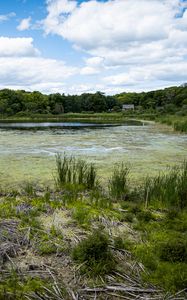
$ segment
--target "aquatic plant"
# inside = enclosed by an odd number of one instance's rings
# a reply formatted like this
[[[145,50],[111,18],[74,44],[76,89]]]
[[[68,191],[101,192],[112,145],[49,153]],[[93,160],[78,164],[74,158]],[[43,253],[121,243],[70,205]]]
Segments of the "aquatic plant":
[[[95,166],[91,163],[87,163],[86,161],[80,159],[76,159],[76,158],[72,156],[68,157],[65,153],[62,157],[59,153],[56,156],[56,175],[55,180],[57,187],[61,188],[66,185],[69,184],[81,185],[88,189],[91,189],[95,187],[97,182],[97,175]]]
[[[123,199],[125,200],[129,191],[128,182],[128,176],[130,171],[130,167],[129,164],[125,164],[122,162],[121,164],[117,164],[114,166],[113,173],[110,179],[109,180],[108,187],[110,196],[115,199],[121,200]]]
[[[182,165],[171,168],[168,173],[164,174],[160,174],[153,178],[147,177],[144,183],[144,189],[143,187],[144,194],[143,196],[144,198],[146,208],[150,203],[158,202],[164,206],[176,207],[177,208],[182,209],[187,206],[187,161],[183,161]]]

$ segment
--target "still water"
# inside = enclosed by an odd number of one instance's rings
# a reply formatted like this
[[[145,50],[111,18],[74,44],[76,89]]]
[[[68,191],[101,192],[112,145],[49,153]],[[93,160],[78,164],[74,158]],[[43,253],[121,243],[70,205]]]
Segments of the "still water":
[[[124,124],[120,126],[116,125],[104,125],[84,123],[41,123],[35,123],[5,124],[0,124],[0,175],[1,185],[17,184],[23,181],[27,181],[52,182],[55,170],[55,154],[59,153],[77,156],[94,163],[98,166],[100,177],[107,178],[110,174],[114,163],[122,161],[131,163],[132,169],[132,178],[140,180],[148,174],[154,174],[166,169],[168,165],[173,165],[187,158],[187,135],[176,133],[167,127],[154,124],[145,125],[136,123]]]

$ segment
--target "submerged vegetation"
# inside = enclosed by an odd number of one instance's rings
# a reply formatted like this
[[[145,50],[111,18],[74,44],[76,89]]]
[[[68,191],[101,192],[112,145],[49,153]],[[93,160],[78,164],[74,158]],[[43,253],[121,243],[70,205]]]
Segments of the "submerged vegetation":
[[[146,177],[140,185],[130,181],[130,166],[123,163],[113,166],[113,173],[104,186],[100,184],[95,166],[84,161],[67,155],[61,156],[57,154],[56,158],[55,189],[41,188],[28,183],[19,190],[1,191],[0,206],[0,299],[76,299],[80,298],[89,299],[93,296],[99,299],[118,299],[122,298],[135,299],[166,299],[186,299],[187,273],[187,161],[171,169],[167,172],[154,177]]]

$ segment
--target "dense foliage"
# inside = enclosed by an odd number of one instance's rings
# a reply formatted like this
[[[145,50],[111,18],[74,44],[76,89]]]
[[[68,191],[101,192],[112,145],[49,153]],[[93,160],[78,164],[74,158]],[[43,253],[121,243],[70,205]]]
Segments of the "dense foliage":
[[[116,95],[115,97],[122,103],[134,104],[135,106],[141,110],[149,109],[156,110],[161,113],[174,113],[178,110],[185,111],[187,110],[187,86],[181,86],[179,87],[172,87],[161,90],[152,91],[148,92],[136,93],[124,93]]]
[[[101,112],[110,110],[118,105],[118,100],[111,96],[106,96],[99,92],[92,94],[73,95],[55,94],[45,95],[37,91],[32,92],[20,91],[16,91],[5,89],[0,91],[0,114],[9,116],[17,114],[19,116],[30,113],[31,114],[52,114],[56,115],[69,112],[78,112],[78,113],[86,111],[89,112]]]
[[[23,90],[13,91],[15,90],[4,89],[0,91],[0,115],[7,116],[17,115],[23,116],[29,114],[50,114],[57,115],[70,112],[76,113],[85,112],[100,112],[117,111],[121,110],[123,104],[134,104],[136,109],[140,111],[149,110],[155,110],[161,113],[167,112],[168,113],[173,113],[177,112],[184,113],[187,109],[187,86],[182,86],[180,87],[173,87],[155,91],[138,93],[123,93],[113,96],[107,96],[100,92],[97,92],[93,94],[89,93],[84,93],[81,95],[68,95],[56,93],[56,94],[45,95],[37,91],[31,92],[27,92]]]

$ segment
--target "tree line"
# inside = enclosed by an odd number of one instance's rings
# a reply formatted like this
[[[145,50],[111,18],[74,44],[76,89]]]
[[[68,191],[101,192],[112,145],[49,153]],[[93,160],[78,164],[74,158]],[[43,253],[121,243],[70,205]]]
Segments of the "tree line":
[[[136,109],[143,110],[155,110],[161,113],[174,113],[177,111],[187,111],[187,86],[185,85],[183,86],[175,87],[171,87],[160,90],[146,92],[138,93],[122,93],[115,96],[118,100],[119,101],[124,104],[134,104],[136,108]]]
[[[84,93],[80,95],[67,95],[58,93],[47,95],[41,93],[37,91],[29,92],[22,90],[16,90],[4,89],[0,90],[0,114],[4,116],[35,114],[53,114],[55,115],[72,112],[72,113],[91,112],[95,113],[98,112],[103,112],[120,111],[123,104],[134,104],[137,110],[156,110],[162,112],[174,112],[178,110],[187,110],[187,86],[181,86],[179,87],[173,87],[155,91],[136,93],[123,93],[112,96],[106,95],[100,92],[92,93]]]

